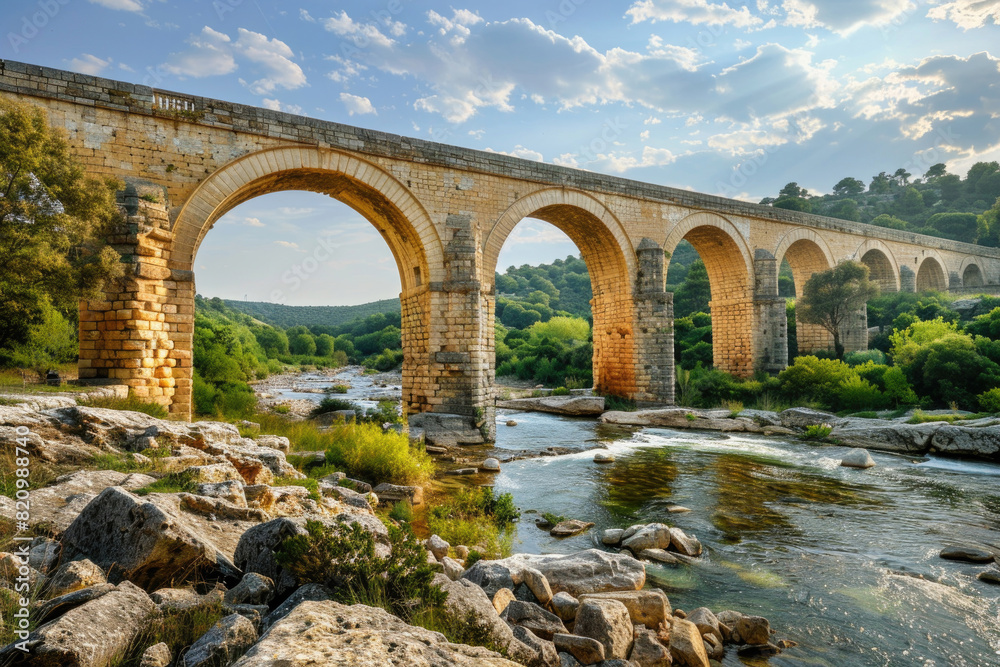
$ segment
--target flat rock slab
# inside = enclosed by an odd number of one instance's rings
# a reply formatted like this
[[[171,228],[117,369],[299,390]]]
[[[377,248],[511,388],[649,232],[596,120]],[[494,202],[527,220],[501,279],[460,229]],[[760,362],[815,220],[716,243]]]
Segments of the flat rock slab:
[[[662,408],[664,409],[641,410],[633,412],[621,411],[606,411],[600,418],[600,422],[636,426],[665,427],[671,428],[709,430],[728,432],[746,432],[759,433],[763,430],[752,418],[746,417],[731,418],[729,410],[702,410],[686,408]]]
[[[585,522],[580,520],[570,519],[561,521],[550,530],[551,535],[557,537],[567,537],[579,534],[584,532],[595,525],[593,522]]]
[[[386,611],[362,605],[347,606],[331,601],[322,602],[306,601],[298,605],[286,616],[274,624],[257,644],[236,663],[234,667],[312,667],[318,665],[345,667],[381,667],[411,665],[426,667],[519,667],[518,663],[513,662],[488,649],[450,643],[439,633],[408,625]]]
[[[496,407],[526,411],[534,411],[573,416],[596,416],[605,412],[605,398],[600,396],[543,396],[499,401]]]

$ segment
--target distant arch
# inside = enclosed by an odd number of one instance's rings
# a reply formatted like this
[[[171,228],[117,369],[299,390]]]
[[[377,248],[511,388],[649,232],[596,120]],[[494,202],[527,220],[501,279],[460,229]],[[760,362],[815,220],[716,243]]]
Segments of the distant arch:
[[[794,279],[796,296],[801,296],[805,281],[815,273],[832,268],[836,263],[833,255],[824,239],[812,229],[798,228],[786,234],[779,242],[774,254],[779,268],[783,259],[787,258],[792,269]]]
[[[916,290],[919,292],[927,290],[946,291],[948,288],[948,280],[946,271],[943,263],[940,258],[929,254],[921,260],[916,276]]]
[[[962,262],[959,273],[962,281],[962,285],[966,287],[976,287],[985,285],[985,278],[982,270],[975,258],[968,257]]]
[[[867,239],[859,247],[852,257],[869,267],[870,279],[876,283],[883,292],[897,292],[900,288],[900,276],[898,264],[892,252],[884,242],[876,239]]]

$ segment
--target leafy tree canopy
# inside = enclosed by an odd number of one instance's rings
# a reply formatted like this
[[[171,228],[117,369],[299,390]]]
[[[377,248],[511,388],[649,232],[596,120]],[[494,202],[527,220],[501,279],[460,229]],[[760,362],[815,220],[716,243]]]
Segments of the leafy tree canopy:
[[[869,280],[869,268],[863,264],[853,261],[846,261],[829,270],[813,274],[805,283],[802,296],[796,304],[797,317],[803,322],[817,324],[823,327],[833,335],[835,350],[838,359],[843,358],[844,350],[842,340],[844,329],[850,320],[867,302],[878,294],[878,286]]]

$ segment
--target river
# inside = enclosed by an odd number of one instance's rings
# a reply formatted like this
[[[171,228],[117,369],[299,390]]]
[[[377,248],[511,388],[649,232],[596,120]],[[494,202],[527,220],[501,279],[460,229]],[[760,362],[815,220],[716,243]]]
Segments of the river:
[[[470,457],[540,453],[551,446],[570,451],[560,456],[532,456],[505,463],[497,476],[445,477],[446,486],[492,482],[498,492],[510,492],[522,511],[549,512],[596,523],[587,534],[558,540],[533,525],[534,513],[523,514],[514,545],[515,552],[564,553],[598,546],[602,529],[652,522],[667,522],[699,537],[706,551],[696,566],[647,565],[647,584],[664,588],[675,608],[733,609],[767,617],[778,631],[777,637],[795,640],[799,644],[762,664],[777,666],[871,666],[972,667],[1000,665],[1000,588],[974,578],[984,567],[943,560],[937,556],[943,547],[970,541],[1000,545],[1000,465],[871,453],[877,467],[862,471],[838,465],[846,448],[782,438],[649,428],[635,429],[537,413],[515,413],[498,415],[496,446],[467,448]],[[352,386],[346,398],[369,398],[387,389],[366,377],[344,374]],[[617,460],[611,464],[593,463],[594,448],[612,450]],[[316,387],[331,383],[331,377],[301,378]],[[746,665],[730,649],[724,665]],[[288,392],[285,397],[320,399],[316,394]],[[677,504],[691,512],[670,513]]]
[[[568,552],[598,546],[602,529],[659,521],[678,526],[699,538],[706,549],[699,566],[647,565],[648,583],[663,588],[676,608],[734,609],[767,617],[781,636],[800,644],[769,660],[769,665],[906,665],[963,667],[1000,665],[1000,588],[974,579],[982,567],[942,560],[937,555],[944,546],[973,540],[1000,543],[1000,465],[939,459],[918,459],[871,452],[877,466],[864,471],[839,466],[844,447],[814,445],[791,439],[648,428],[629,429],[536,413],[519,413],[499,418],[497,451],[540,450],[553,446],[571,448],[575,453],[508,462],[495,480],[496,491],[512,493],[518,507],[596,522],[588,534],[558,540],[533,526],[533,514],[524,514],[513,550],[528,552]],[[592,462],[595,447],[605,447],[616,455],[612,465]],[[724,665],[743,664],[731,650]],[[671,514],[674,504],[692,511]],[[503,425],[509,417],[519,422],[515,428]]]

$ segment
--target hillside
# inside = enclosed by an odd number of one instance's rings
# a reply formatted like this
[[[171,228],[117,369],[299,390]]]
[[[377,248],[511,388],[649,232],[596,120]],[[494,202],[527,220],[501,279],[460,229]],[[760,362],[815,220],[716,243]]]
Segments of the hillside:
[[[224,300],[227,307],[247,314],[266,323],[285,328],[299,325],[337,327],[357,319],[362,319],[378,313],[399,313],[401,309],[398,297],[351,306],[292,306],[263,302]]]

